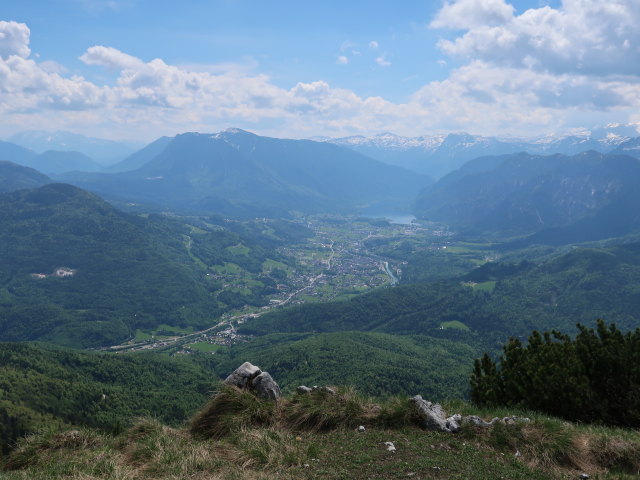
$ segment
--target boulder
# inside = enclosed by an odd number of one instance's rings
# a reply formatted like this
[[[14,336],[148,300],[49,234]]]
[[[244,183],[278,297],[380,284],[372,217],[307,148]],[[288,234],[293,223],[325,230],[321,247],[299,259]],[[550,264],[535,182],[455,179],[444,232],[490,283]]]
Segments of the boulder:
[[[250,385],[252,380],[256,377],[262,373],[259,367],[253,365],[249,362],[245,362],[227,377],[224,381],[225,384],[231,385],[235,386],[239,388],[248,388]]]
[[[311,388],[303,385],[296,387],[296,392],[299,394],[308,394],[312,392],[314,390]]]
[[[419,394],[414,397],[410,400],[415,403],[418,412],[425,422],[423,424],[426,429],[440,431],[449,432],[453,431],[447,426],[447,419],[446,414],[440,404],[434,404],[423,399]]]
[[[281,396],[281,392],[279,386],[273,379],[268,372],[262,372],[251,381],[251,389],[260,397],[271,400],[278,400]]]
[[[260,397],[271,400],[278,400],[281,396],[281,392],[278,385],[268,372],[263,372],[259,367],[255,366],[248,362],[245,362],[226,378],[223,383],[235,386],[242,389],[247,389],[253,392]]]

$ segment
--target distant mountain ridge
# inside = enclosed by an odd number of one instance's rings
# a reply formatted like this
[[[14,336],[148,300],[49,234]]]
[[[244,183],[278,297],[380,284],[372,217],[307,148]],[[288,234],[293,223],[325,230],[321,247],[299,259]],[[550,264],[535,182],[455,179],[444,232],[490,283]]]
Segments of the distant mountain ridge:
[[[361,136],[354,136],[338,138],[316,137],[315,140],[344,146],[389,164],[396,165],[439,178],[456,169],[467,161],[481,156],[498,155],[525,152],[535,155],[563,154],[570,155],[590,150],[606,153],[612,152],[621,153],[618,149],[625,149],[625,142],[639,141],[637,125],[611,124],[599,129],[566,135],[551,135],[546,137],[527,139],[488,137],[468,134],[463,132],[412,137],[406,137],[387,132],[369,137]]]
[[[51,132],[43,131],[24,131],[11,136],[8,141],[29,149],[35,152],[40,153],[50,150],[63,151],[73,151],[82,153],[104,165],[115,163],[134,153],[135,149],[131,146],[124,143],[105,139],[88,137],[80,134],[62,131]]]
[[[9,192],[22,189],[35,188],[51,182],[50,178],[34,169],[9,162],[0,160],[0,193]]]
[[[68,151],[48,150],[38,154],[34,151],[14,143],[0,141],[0,161],[8,161],[17,164],[35,169],[46,174],[58,174],[73,171],[86,171],[88,172],[101,170],[102,166],[87,155],[74,151]]]
[[[113,199],[157,205],[162,208],[230,214],[246,213],[253,215],[279,214],[292,210],[307,212],[354,212],[366,208],[387,208],[391,205],[406,209],[420,189],[432,182],[429,178],[401,168],[385,164],[340,146],[306,140],[292,140],[263,137],[238,129],[229,129],[213,134],[185,133],[170,139],[161,139],[137,153],[144,160],[152,158],[135,170],[110,174],[66,174],[59,178]]]
[[[523,153],[512,155],[476,158],[424,190],[415,203],[415,213],[422,218],[447,223],[459,231],[486,235],[511,236],[536,234],[541,243],[556,243],[561,236],[567,242],[588,241],[623,235],[640,227],[640,218],[636,213],[640,203],[640,161],[630,156],[607,154],[591,151],[572,156],[558,155],[540,156]]]

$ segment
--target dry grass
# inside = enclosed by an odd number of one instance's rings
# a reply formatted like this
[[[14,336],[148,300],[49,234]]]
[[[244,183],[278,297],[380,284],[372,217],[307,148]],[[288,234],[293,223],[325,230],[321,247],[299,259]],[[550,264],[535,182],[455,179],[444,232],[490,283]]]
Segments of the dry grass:
[[[253,425],[269,426],[275,422],[278,403],[261,400],[251,393],[233,386],[222,385],[216,394],[199,413],[195,415],[190,424],[190,430],[193,435],[204,438],[220,438],[231,433],[239,431],[243,428]]]
[[[581,426],[542,416],[534,417],[532,422],[512,425],[496,425],[490,429],[466,426],[459,435],[424,431],[414,426],[415,412],[408,399],[394,398],[378,406],[359,396],[351,389],[338,389],[335,395],[325,392],[294,396],[276,403],[262,400],[235,388],[223,388],[192,421],[189,429],[172,429],[152,419],[140,419],[127,431],[116,437],[89,430],[75,430],[67,432],[43,432],[25,438],[4,463],[0,478],[10,480],[38,479],[105,480],[249,479],[352,478],[398,478],[412,472],[422,472],[415,478],[433,478],[433,466],[447,466],[449,473],[442,478],[468,478],[472,471],[476,478],[544,479],[577,478],[578,473],[587,472],[594,478],[630,478],[640,471],[640,432]],[[398,454],[389,454],[382,445],[387,440],[397,441]],[[362,423],[368,427],[365,434],[356,433],[355,428]]]
[[[354,428],[361,424],[365,423],[373,417],[374,406],[362,397],[352,388],[335,389],[336,394],[326,391],[318,390],[308,394],[294,396],[292,400],[283,404],[281,411],[281,424],[294,431],[304,431],[315,432],[333,430],[339,428]]]

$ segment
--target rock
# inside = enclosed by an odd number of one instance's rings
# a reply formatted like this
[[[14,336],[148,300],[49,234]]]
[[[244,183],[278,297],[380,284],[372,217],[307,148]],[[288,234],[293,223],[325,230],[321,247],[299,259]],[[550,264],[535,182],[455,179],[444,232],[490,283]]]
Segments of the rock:
[[[333,389],[329,387],[323,386],[324,387],[313,386],[311,390],[314,392],[328,393],[332,395],[335,395],[336,393],[337,392]]]
[[[251,380],[251,389],[254,390],[257,395],[263,398],[271,400],[278,400],[281,396],[281,392],[279,386],[273,379],[268,372],[262,372]]]
[[[460,414],[456,414],[446,419],[446,425],[449,430],[453,433],[457,433],[460,429],[460,425],[462,421],[462,417]]]
[[[313,390],[312,388],[302,385],[303,386],[299,386],[296,388],[296,392],[299,394],[308,394],[312,392]]]
[[[358,428],[358,432],[360,433],[364,433],[365,431],[365,427],[361,425]]]
[[[239,388],[245,388],[249,387],[252,380],[263,372],[257,367],[248,362],[245,362],[226,378],[224,381],[225,384],[235,386]]]
[[[271,400],[278,400],[281,396],[280,388],[268,372],[263,372],[259,367],[255,366],[248,362],[245,362],[232,373],[224,380],[225,384],[235,386],[239,388],[250,390],[260,397]]]
[[[591,476],[585,473],[581,473],[583,474],[580,474],[579,478],[583,480],[588,480],[590,477]]]
[[[468,423],[470,423],[474,425],[483,427],[487,427],[491,425],[491,423],[485,421],[479,417],[475,415],[469,415],[465,417],[464,417],[462,421],[463,424]]]
[[[396,452],[396,449],[394,444],[392,443],[394,442],[384,442],[385,447],[386,445],[387,451],[393,452]]]
[[[439,404],[433,404],[423,399],[419,394],[414,397],[410,400],[415,403],[417,409],[420,415],[424,420],[424,427],[429,430],[433,430],[447,432],[451,432],[450,428],[447,425],[447,421],[446,414]]]

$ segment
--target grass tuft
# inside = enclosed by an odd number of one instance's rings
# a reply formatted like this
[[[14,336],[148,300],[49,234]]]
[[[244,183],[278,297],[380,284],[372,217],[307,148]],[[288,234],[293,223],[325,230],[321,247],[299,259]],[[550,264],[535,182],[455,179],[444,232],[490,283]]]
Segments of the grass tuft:
[[[305,395],[296,395],[283,409],[283,420],[286,426],[294,431],[308,431],[312,432],[325,431],[341,428],[354,428],[372,418],[372,406],[352,388],[345,388],[335,389],[335,394],[322,390],[317,390]]]
[[[251,393],[233,386],[223,385],[215,395],[199,413],[192,420],[190,426],[190,432],[197,437],[217,439],[234,432],[239,432],[243,427],[256,426],[269,426],[275,422],[278,405],[274,402],[263,400]]]

